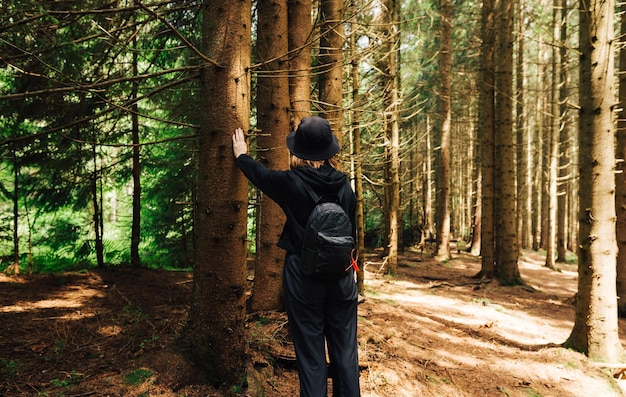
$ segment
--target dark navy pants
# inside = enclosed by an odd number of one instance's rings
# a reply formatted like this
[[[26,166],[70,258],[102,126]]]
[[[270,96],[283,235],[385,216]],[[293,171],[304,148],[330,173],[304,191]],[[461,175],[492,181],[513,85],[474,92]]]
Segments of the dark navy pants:
[[[298,255],[287,254],[284,271],[284,287],[290,334],[294,343],[299,375],[301,397],[327,397],[327,380],[329,373],[332,378],[333,397],[360,397],[358,359],[357,330],[357,310],[358,294],[356,282],[352,275],[336,281],[322,281],[309,278],[300,272]],[[330,365],[327,367],[325,343],[327,346]]]

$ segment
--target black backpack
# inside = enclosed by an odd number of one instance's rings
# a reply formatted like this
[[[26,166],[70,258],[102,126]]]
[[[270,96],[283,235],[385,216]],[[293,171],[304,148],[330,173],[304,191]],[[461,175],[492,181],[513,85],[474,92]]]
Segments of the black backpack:
[[[315,279],[328,280],[337,280],[350,274],[349,268],[353,267],[357,269],[353,260],[356,254],[352,223],[348,215],[340,204],[340,198],[346,186],[345,184],[336,194],[317,195],[309,185],[297,178],[300,185],[305,188],[316,204],[309,217],[304,232],[303,244],[301,254],[301,269],[304,274]]]

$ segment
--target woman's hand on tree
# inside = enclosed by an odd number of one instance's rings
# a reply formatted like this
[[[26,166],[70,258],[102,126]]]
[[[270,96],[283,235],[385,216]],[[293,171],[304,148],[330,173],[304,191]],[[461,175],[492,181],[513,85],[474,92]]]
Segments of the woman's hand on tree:
[[[234,133],[232,137],[233,145],[233,153],[235,158],[237,158],[243,154],[247,154],[248,150],[247,144],[245,138],[242,128],[237,128]]]

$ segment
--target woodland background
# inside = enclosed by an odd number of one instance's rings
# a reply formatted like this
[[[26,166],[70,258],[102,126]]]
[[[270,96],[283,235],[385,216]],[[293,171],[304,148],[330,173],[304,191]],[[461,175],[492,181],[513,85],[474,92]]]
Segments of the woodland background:
[[[189,319],[183,339],[214,382],[236,383],[243,367],[243,322],[246,312],[279,308],[281,251],[273,246],[284,222],[279,210],[246,183],[232,162],[230,135],[237,126],[246,129],[255,155],[272,168],[286,168],[285,136],[304,115],[319,114],[329,119],[343,143],[342,169],[352,177],[359,202],[359,241],[361,249],[383,247],[386,271],[395,275],[399,250],[432,242],[437,260],[451,260],[450,243],[481,257],[480,277],[511,285],[524,284],[517,265],[521,248],[545,251],[547,267],[574,259],[577,250],[580,275],[577,320],[568,345],[605,361],[618,361],[623,356],[617,333],[617,295],[626,296],[625,261],[618,252],[626,219],[621,169],[624,147],[621,124],[619,60],[622,54],[619,5],[609,1],[425,1],[188,1],[6,1],[0,3],[0,217],[0,267],[11,273],[62,271],[121,266],[193,270],[194,280]],[[245,302],[246,255],[256,257],[253,296]],[[600,307],[614,314],[590,328],[583,319]]]

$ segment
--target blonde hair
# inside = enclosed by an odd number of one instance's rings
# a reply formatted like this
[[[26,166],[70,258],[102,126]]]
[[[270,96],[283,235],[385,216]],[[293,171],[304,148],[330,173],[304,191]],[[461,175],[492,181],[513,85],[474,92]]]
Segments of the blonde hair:
[[[316,169],[320,169],[327,160],[334,169],[337,165],[337,161],[334,157],[326,160],[308,160],[302,159],[298,157],[293,154],[290,154],[289,165],[290,169],[301,167],[309,166]]]

